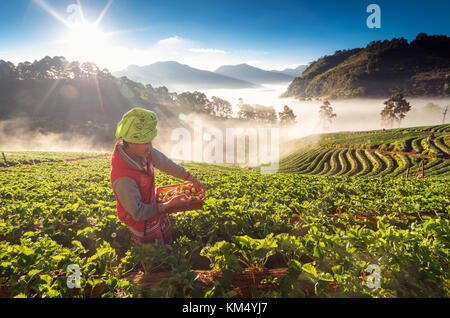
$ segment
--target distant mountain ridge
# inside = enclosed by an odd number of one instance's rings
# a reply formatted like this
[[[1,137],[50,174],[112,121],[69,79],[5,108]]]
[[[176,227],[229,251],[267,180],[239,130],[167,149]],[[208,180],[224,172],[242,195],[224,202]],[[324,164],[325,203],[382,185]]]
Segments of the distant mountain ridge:
[[[175,61],[167,61],[165,62],[158,62],[144,66],[131,65],[122,71],[114,72],[113,75],[118,76],[125,76],[134,81],[140,82],[154,86],[165,86],[171,89],[180,89],[191,90],[206,89],[229,88],[233,89],[258,87],[258,85],[247,81],[208,71],[197,69],[184,64],[179,63]]]
[[[421,33],[410,43],[404,38],[381,41],[373,41],[364,48],[336,51],[334,55],[325,56],[310,64],[308,68],[298,77],[293,80],[282,97],[291,97],[302,99],[317,97],[330,98],[369,97],[380,97],[385,98],[396,92],[400,92],[405,96],[436,96],[443,97],[450,96],[450,38],[444,35],[435,35],[431,36]]]
[[[241,119],[231,118],[227,107],[233,107],[228,102],[217,97],[210,101],[204,93],[186,91],[180,94],[169,91],[167,87],[156,87],[133,81],[124,76],[119,78],[114,76],[106,69],[99,69],[96,64],[88,62],[81,63],[76,61],[69,62],[62,56],[51,57],[47,56],[40,60],[21,62],[16,65],[9,61],[0,60],[0,145],[12,135],[21,135],[24,130],[46,134],[50,133],[87,136],[95,143],[113,145],[116,125],[125,113],[133,107],[140,107],[154,111],[162,123],[158,140],[162,144],[170,138],[170,134],[166,132],[186,124],[178,116],[182,113],[186,115],[195,112],[211,120],[223,121],[223,117],[241,123]],[[3,122],[19,120],[24,125],[8,124]]]
[[[290,82],[294,79],[293,75],[286,74],[279,71],[268,71],[246,64],[240,64],[238,65],[225,65],[220,67],[214,71],[215,73],[243,80],[254,83],[260,84],[264,84],[281,83]]]
[[[166,86],[158,87],[131,80],[125,76],[115,77],[106,69],[101,69],[94,63],[88,62],[68,61],[62,56],[47,56],[40,60],[21,62],[16,65],[9,61],[0,60],[0,145],[13,135],[20,136],[27,132],[46,134],[50,133],[85,136],[93,139],[94,143],[113,146],[116,125],[125,113],[133,107],[140,107],[154,111],[161,121],[159,141],[162,145],[170,139],[170,130],[187,125],[179,114],[187,115],[194,113],[208,120],[223,123],[225,119],[234,123],[246,123],[248,120],[264,124],[268,122],[269,115],[271,123],[277,122],[276,114],[272,107],[258,106],[248,118],[244,116],[232,117],[233,104],[216,96],[210,99],[201,91],[170,92]],[[222,75],[209,72],[215,76]]]
[[[301,76],[308,66],[309,65],[299,65],[299,66],[293,69],[291,68],[287,68],[281,71],[272,70],[274,71],[272,72],[277,72],[293,76],[294,77],[296,77]]]
[[[287,69],[280,71],[274,70],[270,71],[261,69],[247,64],[229,65],[224,65],[220,67],[213,72],[197,69],[174,61],[167,61],[165,62],[156,62],[152,64],[144,66],[130,65],[122,71],[113,72],[113,75],[118,77],[125,76],[134,81],[140,82],[154,86],[165,86],[171,89],[182,89],[189,90],[226,88],[237,89],[258,87],[263,84],[289,83],[297,76],[301,75],[303,71],[307,68],[307,65],[301,65],[294,69]]]

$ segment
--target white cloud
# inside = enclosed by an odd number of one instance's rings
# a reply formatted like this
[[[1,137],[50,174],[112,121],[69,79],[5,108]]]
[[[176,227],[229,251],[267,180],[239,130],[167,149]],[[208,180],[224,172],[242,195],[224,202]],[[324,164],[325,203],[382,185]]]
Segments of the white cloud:
[[[72,50],[62,41],[56,41],[31,48],[27,47],[13,51],[3,52],[3,58],[7,58],[14,63],[22,62],[26,60],[30,61],[42,59],[45,55],[54,56],[63,56],[70,61],[75,60],[95,62],[101,68],[105,67],[112,71],[122,70],[131,64],[140,65],[148,65],[160,61],[175,61],[199,69],[213,71],[223,65],[233,65],[245,63],[267,70],[279,69],[279,70],[301,64],[294,60],[287,60],[282,57],[274,57],[269,51],[241,50],[226,50],[220,47],[211,47],[204,43],[175,35],[162,39],[149,47],[126,47],[112,41],[108,42],[105,47],[100,50],[91,50],[87,48],[80,57],[79,52]]]
[[[170,38],[163,39],[158,42],[158,44],[171,44],[183,42],[183,39],[181,37],[177,36],[172,36],[174,37],[168,37]]]
[[[173,36],[168,38],[160,40],[152,46],[144,49],[135,49],[124,47],[116,47],[114,55],[120,53],[120,58],[114,62],[116,66],[110,68],[113,70],[123,69],[130,64],[143,65],[147,65],[159,61],[167,61],[172,60],[199,69],[212,71],[224,64],[237,64],[241,63],[241,59],[231,53],[219,48],[205,48],[202,44],[195,41],[177,36]]]
[[[189,50],[193,52],[206,53],[215,53],[224,54],[227,53],[223,50],[213,49],[195,48],[192,48]]]

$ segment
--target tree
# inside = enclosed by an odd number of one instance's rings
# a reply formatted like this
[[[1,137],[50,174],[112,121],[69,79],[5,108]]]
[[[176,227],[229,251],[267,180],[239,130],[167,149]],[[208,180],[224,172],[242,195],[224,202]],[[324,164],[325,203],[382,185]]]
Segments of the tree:
[[[265,106],[257,104],[255,106],[254,104],[255,114],[255,118],[257,122],[268,124],[275,124],[277,120],[277,117],[275,109],[271,106]]]
[[[69,63],[69,70],[72,75],[71,74],[71,78],[80,78],[82,73],[82,71],[80,67],[80,63],[76,61]]]
[[[82,72],[82,76],[86,78],[88,78],[95,77],[99,71],[99,69],[97,65],[91,62],[85,62],[81,64],[80,68]]]
[[[211,103],[212,109],[212,115],[223,118],[231,118],[232,116],[232,104],[227,101],[213,95]]]
[[[332,122],[335,117],[337,117],[337,116],[334,112],[333,114],[333,109],[330,105],[330,102],[327,100],[325,100],[322,106],[320,106],[319,114],[320,118],[320,119],[325,130],[328,129],[327,122],[331,125]]]
[[[445,110],[443,112],[443,117],[442,124],[445,124],[445,120],[448,108],[448,106],[446,106]]]
[[[431,102],[428,102],[422,109],[421,114],[421,118],[426,120],[431,123],[440,122],[443,110],[443,108],[438,105]]]
[[[196,91],[192,93],[190,92],[184,92],[176,96],[176,100],[179,106],[186,106],[190,108],[191,110],[195,112],[206,113],[210,113],[210,102],[204,93],[201,93],[197,91]]]
[[[244,99],[240,98],[238,100],[238,109],[239,107],[238,116],[239,119],[250,120],[254,120],[256,117],[256,113],[254,108],[249,104],[244,104],[243,100]]]
[[[1,60],[0,61],[0,78],[4,78],[9,77],[13,78],[17,76],[16,72],[16,68],[14,64],[8,61],[8,62]]]
[[[99,71],[98,76],[100,78],[104,80],[113,80],[113,77],[109,70],[107,68],[103,68],[103,70]]]
[[[382,124],[387,126],[392,127],[395,121],[398,122],[399,127],[402,120],[405,118],[406,114],[411,108],[410,104],[405,99],[401,93],[394,93],[388,100],[384,102],[385,106],[380,114],[381,116]]]
[[[291,109],[286,105],[285,104],[283,111],[278,113],[281,127],[282,126],[286,126],[294,124],[296,121],[295,122],[296,114],[295,116],[292,109]]]

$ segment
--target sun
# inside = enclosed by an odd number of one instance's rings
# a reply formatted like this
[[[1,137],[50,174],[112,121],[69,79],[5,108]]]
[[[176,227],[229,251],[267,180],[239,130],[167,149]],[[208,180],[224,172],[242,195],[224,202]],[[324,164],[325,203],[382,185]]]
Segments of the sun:
[[[62,33],[62,38],[55,41],[61,45],[58,49],[61,55],[73,60],[91,62],[99,62],[110,56],[113,51],[112,44],[107,41],[115,32],[104,33],[99,27],[102,20],[114,0],[109,0],[95,21],[91,22],[85,19],[80,0],[76,0],[77,4],[70,4],[65,11],[70,15],[66,16],[60,14],[47,3],[46,0],[34,0],[32,1],[68,28],[66,32]]]
[[[88,49],[96,46],[104,44],[105,40],[105,36],[103,32],[99,28],[92,24],[74,24],[70,29],[68,33],[68,41],[71,45],[81,47],[79,48],[84,48]]]
[[[123,69],[125,63],[130,54],[134,54],[135,50],[129,50],[120,45],[117,41],[117,35],[133,32],[141,32],[149,28],[125,29],[104,32],[100,27],[101,22],[114,1],[108,0],[108,1],[96,19],[90,20],[86,20],[81,4],[81,0],[74,0],[70,2],[77,2],[68,5],[65,13],[61,14],[47,3],[46,0],[30,0],[58,21],[64,26],[59,33],[58,38],[50,42],[55,45],[54,50],[55,55],[63,56],[68,60],[77,61],[81,63],[86,62],[90,62],[95,63],[99,68],[116,69],[114,70]]]
[[[93,61],[97,60],[106,54],[110,53],[110,45],[107,40],[107,35],[101,31],[99,27],[94,24],[84,23],[77,24],[74,24],[70,26],[65,39],[71,56],[78,60],[89,60]]]

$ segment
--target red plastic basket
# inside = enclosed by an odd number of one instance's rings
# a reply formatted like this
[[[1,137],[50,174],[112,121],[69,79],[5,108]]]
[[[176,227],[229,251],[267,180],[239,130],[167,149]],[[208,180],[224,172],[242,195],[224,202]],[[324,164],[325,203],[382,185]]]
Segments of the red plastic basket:
[[[194,200],[186,201],[186,203],[183,207],[167,209],[166,212],[170,213],[175,212],[179,212],[191,210],[197,210],[202,208],[204,201],[206,197],[204,192],[203,195],[200,200]],[[186,182],[178,184],[170,185],[159,187],[156,189],[156,193],[157,203],[158,203],[162,202],[159,200],[159,194],[174,190],[181,187],[181,186],[185,186],[189,185],[193,186],[193,182]]]

